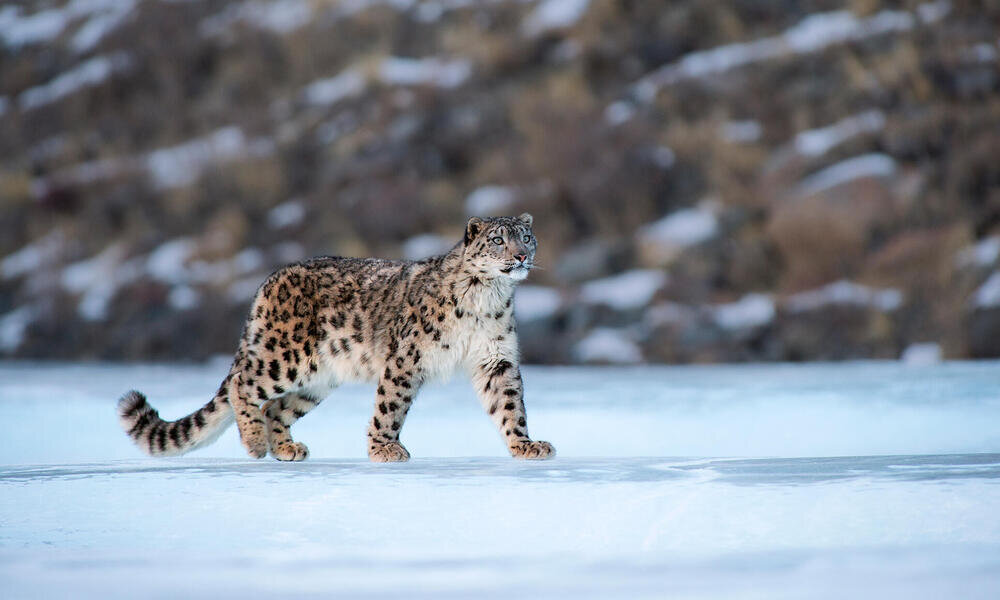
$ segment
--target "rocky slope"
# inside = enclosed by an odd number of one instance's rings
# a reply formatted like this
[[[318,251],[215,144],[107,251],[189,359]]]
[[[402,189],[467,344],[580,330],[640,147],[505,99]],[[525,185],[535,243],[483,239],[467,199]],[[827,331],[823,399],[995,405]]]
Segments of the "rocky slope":
[[[271,268],[313,254],[421,257],[451,245],[469,214],[533,212],[541,245],[538,270],[517,299],[526,358],[534,362],[649,362],[909,358],[1000,356],[1000,6],[974,2],[643,2],[603,0],[254,0],[74,0],[4,4],[0,9],[0,356],[123,359],[198,358],[231,351],[252,292]]]

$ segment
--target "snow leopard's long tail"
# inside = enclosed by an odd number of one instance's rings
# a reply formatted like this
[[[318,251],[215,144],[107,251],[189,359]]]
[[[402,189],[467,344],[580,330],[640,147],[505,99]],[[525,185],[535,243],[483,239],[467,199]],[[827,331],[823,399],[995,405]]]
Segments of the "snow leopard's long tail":
[[[133,390],[125,394],[118,402],[117,408],[121,425],[139,448],[152,456],[173,456],[180,455],[213,442],[234,422],[234,415],[227,398],[228,378],[212,400],[193,413],[175,421],[164,421],[142,393]]]

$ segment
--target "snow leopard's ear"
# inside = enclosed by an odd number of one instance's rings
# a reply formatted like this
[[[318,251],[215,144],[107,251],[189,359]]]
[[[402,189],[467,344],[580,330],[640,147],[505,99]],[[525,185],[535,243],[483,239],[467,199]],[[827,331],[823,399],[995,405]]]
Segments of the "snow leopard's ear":
[[[527,213],[523,213],[518,217],[527,227],[531,228],[533,223],[533,218],[531,214]]]
[[[478,217],[471,217],[467,223],[464,239],[464,245],[469,245],[474,238],[482,231],[484,224],[483,220]]]

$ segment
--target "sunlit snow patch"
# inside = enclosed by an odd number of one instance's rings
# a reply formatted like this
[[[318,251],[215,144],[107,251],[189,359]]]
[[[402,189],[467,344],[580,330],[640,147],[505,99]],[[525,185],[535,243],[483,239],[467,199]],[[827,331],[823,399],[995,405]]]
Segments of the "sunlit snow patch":
[[[993,265],[1000,256],[1000,236],[995,235],[986,238],[971,246],[960,251],[956,258],[956,263],[960,266],[971,266],[988,267]]]
[[[526,19],[523,25],[523,30],[527,35],[534,36],[556,29],[563,29],[573,26],[586,12],[589,6],[590,0],[543,0]]]
[[[759,140],[763,132],[761,124],[755,120],[743,120],[739,121],[729,121],[723,124],[722,129],[722,137],[728,141],[736,143],[751,143]]]
[[[625,101],[616,101],[608,106],[604,112],[604,117],[606,122],[613,126],[619,125],[626,122],[632,118],[635,112],[635,107],[631,102]]]
[[[409,260],[418,260],[446,253],[454,245],[454,241],[435,234],[421,234],[410,238],[405,241],[402,248],[404,257]]]
[[[199,31],[203,36],[212,37],[227,33],[229,29],[238,23],[242,23],[266,31],[278,34],[287,34],[307,24],[312,16],[312,4],[307,0],[253,0],[229,4],[220,12],[204,19],[199,24]]]
[[[645,263],[664,265],[676,258],[684,249],[700,244],[716,237],[719,230],[718,218],[715,213],[715,202],[701,202],[697,207],[677,210],[656,221],[641,227],[636,234]]]
[[[900,360],[907,365],[916,366],[926,366],[936,364],[942,362],[942,350],[939,344],[931,342],[909,344],[901,354]]]
[[[837,187],[860,179],[873,178],[888,178],[896,173],[896,164],[894,159],[887,155],[879,153],[870,153],[841,161],[818,172],[802,180],[797,187],[797,193],[803,197],[828,191]]]
[[[903,300],[903,294],[897,289],[875,289],[845,280],[841,280],[818,289],[801,292],[788,297],[784,303],[784,307],[791,312],[796,313],[814,310],[831,305],[848,305],[873,308],[886,312],[890,312],[899,308]]]
[[[467,214],[475,216],[494,216],[503,214],[510,209],[517,199],[517,193],[509,187],[497,185],[487,185],[478,188],[469,194],[465,201],[466,210]]]
[[[187,281],[188,277],[187,263],[197,249],[197,243],[192,238],[179,238],[163,243],[152,251],[148,257],[146,264],[146,269],[150,276],[166,283],[177,284]]]
[[[5,280],[29,274],[35,270],[53,263],[59,256],[65,246],[64,237],[60,230],[55,230],[30,243],[19,250],[4,257],[0,262],[0,274]]]
[[[365,91],[367,83],[363,74],[355,69],[346,69],[337,75],[329,78],[317,80],[306,86],[303,91],[303,95],[306,101],[311,104],[326,106],[332,105],[342,100],[360,95]]]
[[[543,286],[521,284],[516,290],[514,302],[514,309],[516,320],[524,322],[549,318],[557,312],[562,304],[561,296],[556,289]]]
[[[301,201],[291,200],[276,206],[269,211],[267,217],[268,225],[275,230],[298,225],[305,219],[306,210]]]
[[[745,42],[729,44],[710,49],[690,53],[675,61],[667,64],[640,79],[633,87],[637,99],[648,102],[654,98],[660,88],[686,79],[701,78],[722,73],[745,65],[795,54],[817,52],[829,46],[892,32],[909,31],[915,27],[917,19],[908,11],[884,10],[867,17],[860,17],[843,10],[810,15],[778,35]],[[940,19],[950,11],[950,3],[937,2],[918,6],[917,13],[924,22]]]
[[[106,5],[106,11],[94,13],[78,30],[71,39],[71,46],[79,53],[87,52],[96,46],[106,35],[120,26],[132,12],[138,0],[89,0],[89,4],[102,4]]]
[[[180,311],[188,310],[197,307],[201,300],[201,296],[199,292],[190,286],[186,285],[180,285],[172,288],[169,293],[167,299],[168,305],[175,310]]]
[[[632,364],[641,362],[643,357],[640,349],[627,332],[623,330],[610,328],[597,328],[573,346],[573,354],[580,361],[590,363]]]
[[[664,302],[650,306],[643,316],[643,323],[652,329],[661,326],[671,326],[680,324],[697,319],[697,312],[695,308],[682,304],[674,302]]]
[[[105,35],[119,25],[135,6],[137,0],[71,0],[61,7],[44,9],[30,14],[22,14],[22,7],[11,5],[0,8],[0,41],[9,48],[16,49],[27,45],[52,42],[72,23],[83,18],[90,18],[80,27],[70,43],[76,51],[81,52],[91,49]]]
[[[221,127],[210,134],[172,147],[162,148],[151,152],[145,157],[145,162],[155,185],[161,189],[185,186],[195,181],[208,166],[235,160],[244,156],[261,156],[269,154],[274,149],[269,141],[264,138],[248,141],[239,127],[235,126]]]
[[[446,59],[435,57],[420,58],[388,57],[381,61],[378,71],[379,79],[386,84],[411,86],[420,85],[431,85],[443,88],[455,88],[464,83],[472,73],[472,63],[465,59]]]
[[[113,244],[93,257],[71,264],[62,270],[61,283],[68,292],[81,295],[78,310],[81,317],[89,321],[97,321],[106,319],[109,303],[120,288],[136,280],[142,273],[141,260],[134,260],[123,264],[125,249],[124,244]]]
[[[662,288],[669,280],[668,275],[663,271],[652,269],[636,269],[613,276],[586,282],[580,287],[580,299],[584,302],[592,304],[603,304],[619,310],[628,310],[641,308],[650,302],[658,290]]]
[[[973,305],[980,308],[992,308],[1000,306],[1000,271],[994,271],[990,277],[977,289],[973,296]]]
[[[775,305],[771,297],[764,294],[753,293],[743,296],[740,300],[731,303],[715,305],[712,309],[713,318],[718,325],[724,329],[731,330],[749,329],[766,325],[773,321],[775,314]]]
[[[11,352],[17,349],[22,342],[28,326],[35,320],[37,312],[32,306],[23,306],[19,308],[1,315],[0,316],[0,350]]]
[[[57,76],[45,84],[27,89],[17,97],[21,110],[31,110],[57,101],[84,88],[96,86],[104,82],[113,74],[127,68],[131,62],[126,54],[121,52],[110,55],[94,57]]]
[[[880,131],[885,125],[885,114],[878,110],[871,110],[842,119],[831,125],[825,127],[803,131],[797,134],[794,141],[795,150],[800,154],[813,157],[822,155],[838,145],[851,138],[862,134]]]

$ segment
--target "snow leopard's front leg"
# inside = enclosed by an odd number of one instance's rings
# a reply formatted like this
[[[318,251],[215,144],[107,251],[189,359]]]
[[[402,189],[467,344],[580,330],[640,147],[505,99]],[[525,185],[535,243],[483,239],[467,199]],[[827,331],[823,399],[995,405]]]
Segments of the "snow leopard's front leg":
[[[368,451],[370,460],[374,462],[401,462],[409,460],[410,454],[399,441],[399,434],[420,383],[419,377],[414,374],[415,365],[404,363],[402,359],[397,363],[393,357],[380,379],[377,390],[374,415],[368,427]]]
[[[548,442],[531,440],[528,435],[523,397],[523,384],[519,367],[507,359],[498,358],[489,360],[478,366],[473,378],[482,403],[494,423],[504,437],[511,455],[516,458],[527,459],[546,459],[555,456],[555,448]]]

